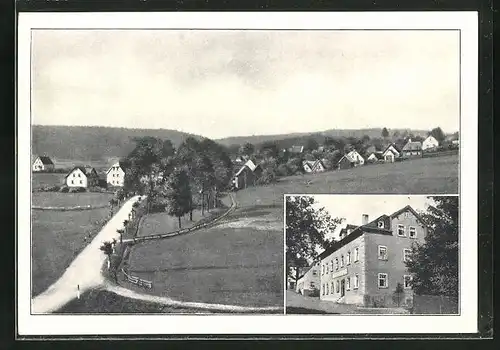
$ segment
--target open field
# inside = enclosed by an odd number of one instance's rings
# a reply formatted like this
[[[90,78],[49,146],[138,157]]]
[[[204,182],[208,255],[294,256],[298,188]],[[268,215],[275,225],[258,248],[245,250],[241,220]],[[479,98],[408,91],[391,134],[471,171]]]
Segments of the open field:
[[[108,208],[78,211],[44,211],[32,210],[32,296],[38,295],[58,279],[76,256],[92,239],[87,236],[96,234],[100,227],[98,223],[104,221],[109,212]]]
[[[277,184],[255,188],[256,193],[255,198],[260,198],[266,195],[281,200],[284,193],[365,193],[404,194],[458,194],[458,156],[441,157],[416,159],[387,164],[367,165],[345,170],[324,172],[317,174],[299,175],[281,178]]]
[[[89,192],[76,193],[43,192],[34,192],[32,195],[32,205],[37,206],[65,207],[84,206],[90,205],[95,206],[107,205],[112,197],[114,195],[107,193],[87,193]]]
[[[165,213],[154,213],[146,216],[141,223],[140,229],[138,232],[138,237],[165,233],[179,230],[178,219],[177,217],[168,215]],[[193,221],[190,220],[189,214],[185,215],[181,218],[181,228],[189,228],[197,224],[202,220],[206,220],[215,215],[219,215],[228,208],[222,209],[210,210],[210,212],[205,212],[202,217],[201,210],[193,210]]]
[[[167,296],[177,300],[250,306],[274,306],[283,304],[283,233],[274,228],[263,226],[257,227],[248,222],[242,225],[240,221],[235,222],[242,212],[234,212],[220,224],[211,228],[168,239],[143,243],[133,247],[129,259],[129,272],[135,276],[153,281],[152,294]]]
[[[32,173],[32,188],[34,189],[46,186],[53,186],[57,185],[60,186],[64,184],[64,182],[65,174],[59,173]]]

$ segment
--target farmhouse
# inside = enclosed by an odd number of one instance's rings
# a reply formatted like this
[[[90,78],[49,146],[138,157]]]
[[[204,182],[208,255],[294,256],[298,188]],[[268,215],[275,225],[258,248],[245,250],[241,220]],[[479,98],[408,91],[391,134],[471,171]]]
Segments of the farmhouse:
[[[412,278],[405,265],[414,244],[423,243],[428,232],[426,226],[417,212],[409,205],[389,215],[383,215],[370,222],[367,215],[362,215],[362,226],[348,225],[338,241],[320,255],[321,263],[321,283],[320,298],[327,301],[368,306],[380,306],[411,305],[413,298],[411,283]],[[403,294],[395,294],[395,289],[399,282],[403,288]]]
[[[75,166],[65,177],[65,182],[68,187],[81,187],[86,188],[96,186],[98,185],[99,178],[97,172],[93,167],[87,166]]]
[[[436,148],[439,146],[439,142],[431,135],[429,135],[422,143],[422,150],[431,150]]]
[[[402,157],[405,158],[409,158],[422,157],[422,146],[421,142],[417,141],[412,141],[410,138],[409,140],[403,148],[402,151]]]
[[[248,160],[237,172],[234,176],[232,182],[234,189],[242,189],[251,186],[255,185],[255,180],[259,175],[261,171],[261,167],[255,164],[252,160]]]
[[[303,161],[303,168],[306,173],[313,173],[324,172],[326,168],[322,160],[310,161],[306,161]]]
[[[337,163],[338,169],[345,169],[354,167],[359,165],[363,165],[364,163],[364,158],[355,150],[353,150],[343,156]]]
[[[305,296],[313,296],[319,292],[320,282],[320,265],[321,264],[317,263],[313,265],[298,279],[296,287],[296,292]]]
[[[47,156],[38,156],[35,160],[33,164],[32,169],[33,172],[50,171],[54,170],[54,164],[51,159]]]
[[[391,163],[393,163],[394,162],[396,158],[400,157],[401,153],[394,144],[390,143],[383,152],[382,155],[384,162]]]
[[[367,162],[373,163],[377,162],[382,161],[384,160],[383,153],[384,152],[372,152],[367,158]]]
[[[124,186],[125,174],[125,167],[123,163],[124,162],[117,162],[111,166],[106,173],[106,181],[108,185],[108,186],[115,187],[122,187]]]
[[[247,161],[248,157],[244,156],[240,156],[242,155],[235,157],[234,163],[241,164]]]

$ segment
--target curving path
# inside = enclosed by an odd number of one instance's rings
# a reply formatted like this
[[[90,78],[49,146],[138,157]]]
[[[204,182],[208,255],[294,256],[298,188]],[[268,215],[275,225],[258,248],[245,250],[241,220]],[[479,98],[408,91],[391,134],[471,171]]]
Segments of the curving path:
[[[80,294],[89,289],[104,284],[104,278],[101,273],[101,268],[107,258],[100,249],[102,242],[106,241],[110,241],[114,238],[118,240],[119,236],[116,229],[123,229],[123,221],[128,218],[128,214],[131,212],[133,203],[138,201],[139,196],[135,196],[128,200],[112,218],[107,223],[84,250],[76,257],[61,277],[44,292],[32,299],[32,313],[36,314],[45,313],[49,313],[57,310],[76,297],[79,284]]]

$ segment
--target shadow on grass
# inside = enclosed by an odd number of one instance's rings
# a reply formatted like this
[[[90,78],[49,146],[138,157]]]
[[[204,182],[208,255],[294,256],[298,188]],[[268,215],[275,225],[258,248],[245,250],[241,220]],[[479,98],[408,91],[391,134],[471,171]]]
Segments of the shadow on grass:
[[[287,307],[286,309],[286,313],[289,314],[338,314],[340,313],[331,312],[327,312],[322,310],[312,309],[300,307]]]

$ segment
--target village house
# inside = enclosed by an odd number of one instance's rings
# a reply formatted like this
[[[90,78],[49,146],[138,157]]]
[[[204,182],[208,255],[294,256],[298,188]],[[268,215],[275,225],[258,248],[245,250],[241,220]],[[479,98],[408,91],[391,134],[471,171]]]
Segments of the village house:
[[[96,171],[93,167],[89,166],[75,166],[65,177],[65,182],[68,187],[81,187],[85,188],[97,186],[99,181],[98,175]]]
[[[325,165],[322,160],[309,161],[305,160],[304,162],[303,160],[303,168],[306,173],[313,173],[324,172],[326,169]]]
[[[374,163],[379,162],[384,160],[383,153],[384,152],[372,152],[367,158],[367,162],[372,163]]]
[[[316,263],[311,266],[298,280],[295,290],[296,292],[305,296],[313,296],[319,292],[320,284],[320,264]]]
[[[125,168],[123,162],[116,162],[110,167],[106,173],[106,181],[109,187],[122,187],[124,186],[125,176]]]
[[[247,161],[248,159],[248,157],[240,155],[235,158],[234,163],[239,164],[241,164]]]
[[[413,158],[422,157],[422,143],[418,141],[412,141],[410,138],[407,143],[405,145],[402,150],[402,155],[400,155],[404,158]]]
[[[346,154],[338,161],[337,166],[339,170],[342,169],[346,169],[358,166],[364,164],[364,158],[355,150],[353,150]]]
[[[399,156],[400,158],[401,153],[393,143],[392,143],[388,145],[383,152],[382,155],[384,162],[389,163],[393,163]]]
[[[305,146],[295,146],[295,145],[291,147],[288,150],[288,152],[294,154],[298,154],[303,153],[304,147]]]
[[[414,244],[422,244],[425,240],[428,230],[422,219],[416,211],[408,205],[389,215],[383,215],[370,222],[367,214],[362,215],[362,225],[358,227],[350,224],[340,233],[340,240],[336,242],[329,248],[320,254],[321,264],[321,276],[320,296],[321,300],[342,303],[361,305],[368,307],[385,307],[411,305],[413,300],[413,292],[411,286],[412,277],[409,273],[405,265]],[[399,282],[403,288],[403,294],[394,293]]]
[[[33,164],[32,169],[33,172],[52,171],[54,170],[55,166],[51,159],[47,156],[38,156],[35,160]]]
[[[233,188],[237,190],[242,189],[255,185],[255,181],[261,172],[261,167],[255,164],[252,160],[248,160],[236,173],[233,177],[232,182]]]
[[[431,135],[429,135],[422,143],[422,149],[423,151],[427,150],[431,150],[436,148],[439,146],[439,142]]]

